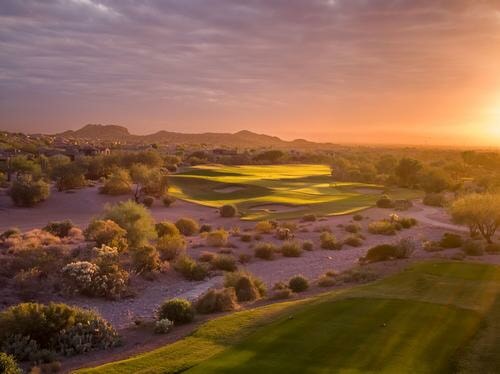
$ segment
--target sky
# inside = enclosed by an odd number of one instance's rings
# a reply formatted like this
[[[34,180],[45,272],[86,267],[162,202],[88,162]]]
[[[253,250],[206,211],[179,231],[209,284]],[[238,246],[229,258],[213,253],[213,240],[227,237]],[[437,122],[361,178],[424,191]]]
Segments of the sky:
[[[0,130],[54,133],[92,123],[124,125],[133,133],[144,134],[162,130],[185,132],[234,132],[244,129],[291,139],[297,138],[344,143],[369,143],[483,145],[500,146],[500,0],[132,0],[0,0]]]

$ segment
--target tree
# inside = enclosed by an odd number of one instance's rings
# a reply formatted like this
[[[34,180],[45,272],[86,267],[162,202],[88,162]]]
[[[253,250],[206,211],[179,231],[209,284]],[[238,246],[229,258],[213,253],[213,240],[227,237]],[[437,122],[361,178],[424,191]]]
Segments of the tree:
[[[410,187],[414,186],[417,180],[417,176],[422,167],[421,163],[417,160],[405,157],[400,160],[395,170],[395,173],[399,180],[401,185],[406,187]]]
[[[120,202],[114,205],[110,205],[106,206],[103,216],[103,220],[112,220],[127,232],[126,236],[130,247],[139,247],[147,244],[149,240],[155,238],[156,236],[154,221],[148,209],[147,209],[142,205],[130,200],[124,202]]]
[[[272,164],[277,162],[279,160],[284,157],[284,153],[280,150],[268,150],[270,151],[265,151],[254,157],[254,161],[268,162]]]
[[[450,213],[455,223],[468,225],[471,236],[475,236],[479,232],[485,238],[488,243],[492,243],[491,239],[500,225],[500,194],[471,194],[460,198],[455,201],[450,208]]]
[[[451,179],[448,174],[441,169],[437,168],[431,168],[422,173],[420,177],[422,188],[428,193],[439,193],[445,190],[450,188],[453,183]]]
[[[22,175],[29,174],[33,175],[35,177],[39,177],[41,174],[41,169],[40,165],[26,156],[20,155],[21,156],[16,156],[11,159],[10,164],[10,170],[16,173],[18,177]]]
[[[143,164],[133,164],[130,173],[133,181],[136,185],[134,196],[135,201],[138,202],[140,197],[143,193],[160,197],[168,191],[168,185],[167,176],[158,169],[151,168]]]
[[[395,157],[391,155],[384,155],[377,161],[376,165],[377,171],[382,174],[392,174],[394,171],[398,163]]]
[[[85,186],[86,185],[85,172],[84,168],[80,165],[73,162],[71,163],[66,163],[60,164],[52,168],[51,172],[51,176],[56,183],[58,191],[62,191]]]
[[[33,176],[28,174],[29,175],[21,175],[13,182],[9,192],[13,201],[16,206],[27,207],[31,207],[38,203],[47,199],[50,193],[49,184],[41,179],[34,179]]]
[[[103,186],[101,187],[100,192],[104,194],[115,195],[119,195],[131,193],[132,183],[129,172],[125,169],[117,168],[106,180]]]

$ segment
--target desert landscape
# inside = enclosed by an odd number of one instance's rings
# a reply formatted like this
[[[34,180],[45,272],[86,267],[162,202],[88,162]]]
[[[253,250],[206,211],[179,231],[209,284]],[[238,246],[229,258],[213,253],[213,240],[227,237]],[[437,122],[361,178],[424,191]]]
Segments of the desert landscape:
[[[495,1],[323,0],[216,1],[8,0],[1,2],[0,115],[0,374],[327,373],[500,373],[500,124],[499,75],[500,8]]]

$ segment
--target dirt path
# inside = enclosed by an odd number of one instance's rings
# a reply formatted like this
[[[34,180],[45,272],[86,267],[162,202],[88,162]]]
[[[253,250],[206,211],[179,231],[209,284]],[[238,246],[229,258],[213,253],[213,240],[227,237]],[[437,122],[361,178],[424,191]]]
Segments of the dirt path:
[[[443,209],[427,206],[420,203],[415,205],[418,210],[412,211],[412,216],[420,222],[431,226],[453,231],[464,232],[468,232],[468,229],[466,227],[453,224],[445,221],[450,219],[443,214]],[[434,218],[432,217],[440,217],[438,218]]]

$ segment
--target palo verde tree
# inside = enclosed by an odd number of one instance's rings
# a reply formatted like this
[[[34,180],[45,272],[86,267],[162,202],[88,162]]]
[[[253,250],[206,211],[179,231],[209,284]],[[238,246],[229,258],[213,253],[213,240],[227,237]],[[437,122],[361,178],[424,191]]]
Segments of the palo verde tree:
[[[489,244],[492,242],[492,238],[500,225],[500,194],[470,194],[456,200],[452,205],[450,209],[451,216],[456,223],[467,225],[469,228],[471,236],[476,236],[479,232]]]

